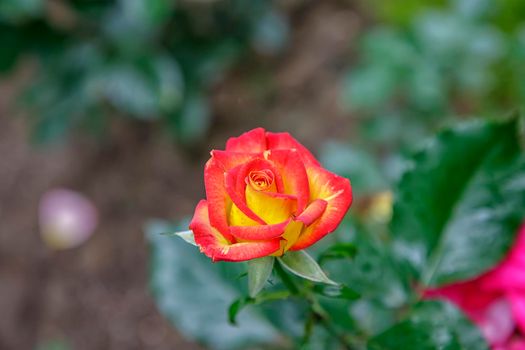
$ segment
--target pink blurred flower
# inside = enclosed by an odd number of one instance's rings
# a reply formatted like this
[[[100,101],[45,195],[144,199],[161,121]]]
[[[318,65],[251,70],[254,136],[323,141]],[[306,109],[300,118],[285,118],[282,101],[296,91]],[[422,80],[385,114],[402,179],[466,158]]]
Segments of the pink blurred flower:
[[[90,200],[81,194],[77,192],[65,189],[54,189],[45,193],[40,200],[39,209],[39,222],[42,238],[46,244],[55,249],[63,249],[75,247],[81,244],[89,238],[97,226],[98,220],[97,210]]]
[[[494,350],[525,350],[525,224],[520,228],[515,244],[505,259],[493,269],[474,279],[449,285],[435,289],[426,290],[424,294],[426,298],[437,298],[449,300],[465,312],[472,321],[477,324],[487,341]]]

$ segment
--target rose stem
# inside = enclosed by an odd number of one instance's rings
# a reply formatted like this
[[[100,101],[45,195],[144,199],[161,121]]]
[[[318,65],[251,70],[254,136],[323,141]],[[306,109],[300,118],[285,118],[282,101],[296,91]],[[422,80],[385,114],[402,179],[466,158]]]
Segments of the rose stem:
[[[289,275],[282,267],[279,262],[273,266],[276,272],[279,276],[285,287],[289,290],[292,295],[305,298],[309,304],[309,311],[311,315],[305,326],[305,334],[303,338],[303,343],[307,342],[311,336],[312,326],[310,322],[320,321],[320,323],[330,335],[339,340],[344,349],[348,350],[352,350],[352,347],[344,335],[339,333],[331,324],[328,314],[322,307],[312,292],[305,288],[301,291],[299,288]]]

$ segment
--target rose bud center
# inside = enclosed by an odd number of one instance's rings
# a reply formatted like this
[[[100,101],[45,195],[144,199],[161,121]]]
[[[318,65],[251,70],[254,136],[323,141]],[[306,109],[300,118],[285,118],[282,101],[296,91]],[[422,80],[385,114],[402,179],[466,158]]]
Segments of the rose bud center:
[[[251,171],[246,179],[247,184],[251,185],[254,190],[261,191],[267,191],[272,189],[274,182],[274,178],[275,178],[274,174],[271,170],[267,169],[262,169],[264,170]]]

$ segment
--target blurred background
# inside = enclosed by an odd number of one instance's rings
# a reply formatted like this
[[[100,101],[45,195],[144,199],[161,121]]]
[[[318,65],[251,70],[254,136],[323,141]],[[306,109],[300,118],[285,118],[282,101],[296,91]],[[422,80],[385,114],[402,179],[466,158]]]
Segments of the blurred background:
[[[178,222],[191,216],[198,200],[204,197],[203,166],[212,148],[223,148],[227,138],[261,125],[270,131],[288,131],[315,153],[328,168],[352,179],[356,198],[352,215],[361,215],[371,203],[376,203],[380,214],[388,211],[388,190],[403,168],[402,155],[417,146],[426,136],[455,120],[477,117],[501,117],[521,107],[525,100],[525,2],[521,0],[323,0],[0,0],[0,349],[202,349],[188,338],[193,329],[183,326],[184,337],[168,320],[171,306],[159,302],[161,314],[150,291],[148,272],[160,263],[149,263],[151,243],[143,231],[156,217]]]

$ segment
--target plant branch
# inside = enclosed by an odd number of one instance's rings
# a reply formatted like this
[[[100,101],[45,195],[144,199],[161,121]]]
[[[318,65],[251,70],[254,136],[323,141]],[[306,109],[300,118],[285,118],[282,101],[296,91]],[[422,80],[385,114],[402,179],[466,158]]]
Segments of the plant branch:
[[[278,262],[274,267],[277,274],[280,278],[284,285],[290,292],[293,296],[303,297],[308,302],[310,315],[305,326],[305,333],[303,339],[303,344],[309,341],[313,327],[317,323],[323,326],[330,335],[338,340],[343,348],[347,350],[352,350],[353,348],[351,344],[345,336],[337,331],[337,330],[332,324],[328,313],[324,310],[315,296],[308,286],[300,289],[287,272],[282,267]]]

